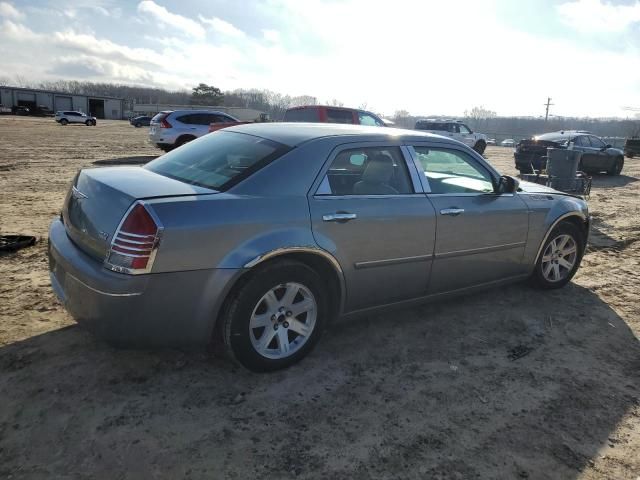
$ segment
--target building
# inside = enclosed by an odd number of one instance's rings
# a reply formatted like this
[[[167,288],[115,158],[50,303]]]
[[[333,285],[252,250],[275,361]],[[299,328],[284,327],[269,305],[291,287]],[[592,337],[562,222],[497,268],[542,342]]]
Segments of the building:
[[[124,105],[124,100],[119,98],[93,95],[74,94],[44,90],[18,87],[0,86],[0,104],[6,107],[16,107],[20,106],[32,109],[44,107],[52,111],[80,111],[102,119],[123,119]]]
[[[224,112],[244,122],[260,121],[264,119],[264,112],[254,109],[239,107],[216,106],[196,105],[181,105],[159,104],[150,104],[132,103],[128,110],[124,113],[128,117],[132,117],[138,115],[154,115],[159,112],[169,110],[210,110]]]

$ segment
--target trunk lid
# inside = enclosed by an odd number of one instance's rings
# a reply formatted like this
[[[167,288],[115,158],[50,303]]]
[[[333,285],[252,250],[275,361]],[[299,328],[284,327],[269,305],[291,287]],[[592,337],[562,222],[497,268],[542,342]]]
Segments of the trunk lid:
[[[544,140],[525,139],[519,142],[516,149],[518,153],[525,153],[529,154],[536,155],[546,156],[547,148],[561,148],[560,144],[556,142]]]
[[[218,192],[203,187],[187,184],[155,173],[140,167],[111,167],[81,170],[68,193],[64,203],[62,215],[67,233],[78,247],[91,256],[102,261],[108,252],[113,235],[128,209],[137,200],[165,197],[212,194]]]

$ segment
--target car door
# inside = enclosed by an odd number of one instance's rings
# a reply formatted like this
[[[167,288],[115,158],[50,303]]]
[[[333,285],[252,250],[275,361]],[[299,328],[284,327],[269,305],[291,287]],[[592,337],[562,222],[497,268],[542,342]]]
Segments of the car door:
[[[334,150],[309,195],[313,235],[319,246],[334,255],[342,267],[346,284],[345,308],[347,312],[419,297],[427,294],[435,237],[435,211],[424,194],[414,164],[407,162],[403,148],[396,144],[365,143],[341,145]]]
[[[597,154],[594,154],[594,150],[591,145],[587,136],[585,135],[581,135],[574,138],[571,143],[573,143],[572,148],[581,152],[580,165],[581,165],[580,169],[587,171],[592,171],[597,170],[598,159],[597,158]]]
[[[471,131],[467,126],[463,124],[459,124],[460,141],[461,141],[472,148],[475,144],[475,140],[473,135]]]
[[[465,149],[450,145],[437,145],[425,143],[412,143],[410,150],[419,169],[426,193],[436,212],[436,238],[429,294],[436,294],[479,285],[519,275],[527,271],[522,262],[528,234],[528,207],[517,194],[497,194],[494,187],[499,177],[488,165]]]
[[[591,147],[591,153],[593,157],[593,162],[596,169],[600,171],[609,170],[613,164],[614,158],[607,153],[606,145],[604,141],[597,137],[593,135],[588,135],[587,137],[590,143]]]

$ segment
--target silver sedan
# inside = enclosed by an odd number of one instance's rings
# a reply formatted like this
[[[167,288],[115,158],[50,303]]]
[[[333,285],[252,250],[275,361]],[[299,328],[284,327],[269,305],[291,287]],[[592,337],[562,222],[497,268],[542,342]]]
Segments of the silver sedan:
[[[203,345],[219,337],[233,358],[251,370],[264,371],[286,367],[306,356],[322,334],[337,318],[357,316],[379,308],[432,300],[524,279],[541,288],[559,288],[571,280],[581,262],[591,224],[586,203],[582,199],[500,174],[472,149],[451,139],[415,131],[342,125],[281,123],[241,125],[213,133],[168,153],[143,167],[119,167],[82,170],[73,181],[60,216],[49,228],[49,256],[52,287],[73,318],[112,343],[163,346]]]

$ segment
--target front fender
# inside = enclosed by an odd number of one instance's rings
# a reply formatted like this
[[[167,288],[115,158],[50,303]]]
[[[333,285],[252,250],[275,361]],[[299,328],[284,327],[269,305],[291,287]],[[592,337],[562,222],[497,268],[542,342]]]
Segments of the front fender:
[[[585,224],[588,230],[590,219],[586,202],[580,198],[542,193],[538,194],[525,194],[521,196],[529,208],[529,232],[524,257],[524,263],[530,266],[531,271],[534,268],[543,245],[552,229],[560,222],[574,216]]]

